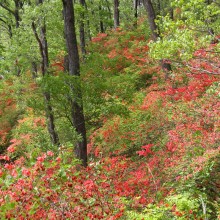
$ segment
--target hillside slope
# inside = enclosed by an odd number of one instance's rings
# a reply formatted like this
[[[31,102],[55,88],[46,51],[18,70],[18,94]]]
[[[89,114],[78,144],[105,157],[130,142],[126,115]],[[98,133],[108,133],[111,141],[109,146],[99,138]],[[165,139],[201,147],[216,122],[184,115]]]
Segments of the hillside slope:
[[[88,168],[79,170],[76,161],[73,156],[65,128],[65,121],[59,121],[59,116],[63,103],[59,103],[58,90],[62,96],[63,87],[52,89],[53,101],[56,106],[56,111],[62,146],[59,150],[50,146],[45,126],[45,116],[42,115],[40,101],[33,105],[33,100],[41,100],[35,83],[26,82],[29,86],[23,93],[25,100],[31,98],[30,105],[20,117],[15,128],[11,132],[11,144],[1,157],[3,161],[0,166],[0,213],[1,219],[158,219],[216,219],[220,217],[219,209],[220,181],[220,96],[219,75],[216,69],[212,70],[212,66],[198,61],[198,56],[204,58],[203,50],[195,52],[195,57],[191,61],[193,69],[183,66],[174,69],[166,80],[158,62],[149,57],[149,40],[143,28],[133,31],[126,31],[121,29],[105,34],[100,34],[94,38],[88,48],[88,54],[81,69],[83,84],[83,93],[85,113],[87,122],[90,160]],[[54,77],[54,83],[63,78],[63,72],[58,72]],[[219,61],[219,57],[213,53],[209,60]],[[216,45],[211,45],[209,50],[214,50]],[[10,88],[5,85],[5,90]]]

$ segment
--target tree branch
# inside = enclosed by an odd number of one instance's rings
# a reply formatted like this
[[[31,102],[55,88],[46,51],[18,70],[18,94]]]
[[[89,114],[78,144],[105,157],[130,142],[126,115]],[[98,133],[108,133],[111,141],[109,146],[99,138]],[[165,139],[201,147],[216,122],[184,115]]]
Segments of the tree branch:
[[[10,13],[14,15],[15,17],[15,12],[6,6],[2,3],[0,3],[0,7],[4,8],[6,10]]]
[[[7,24],[6,21],[1,18],[0,17],[0,21],[1,21],[5,24]]]
[[[43,46],[41,41],[37,32],[36,27],[34,22],[32,22],[32,29],[34,33],[36,39],[39,45],[41,54],[43,53]]]

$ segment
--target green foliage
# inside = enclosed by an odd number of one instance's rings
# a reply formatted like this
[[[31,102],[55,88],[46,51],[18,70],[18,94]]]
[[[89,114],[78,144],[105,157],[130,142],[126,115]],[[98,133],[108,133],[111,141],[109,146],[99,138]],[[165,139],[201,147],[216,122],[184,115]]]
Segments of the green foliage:
[[[82,66],[82,70],[81,72],[83,80],[83,93],[85,113],[87,117],[93,120],[100,117],[107,116],[112,114],[127,115],[129,112],[126,106],[125,102],[131,102],[134,94],[136,90],[136,82],[138,79],[138,75],[129,73],[129,72],[124,73],[120,73],[115,67],[118,61],[117,59],[111,60],[106,63],[106,57],[102,55],[97,53],[93,53],[87,58],[86,63]],[[104,68],[108,65],[109,69]]]
[[[40,36],[40,28],[44,21],[46,21],[47,29],[47,39],[49,47],[49,56],[50,60],[54,60],[61,51],[64,51],[63,24],[61,11],[62,9],[60,1],[45,1],[44,3],[36,6],[36,2],[29,4],[24,4],[24,9],[20,15],[21,19],[19,27],[13,30],[13,34],[11,39],[6,39],[3,43],[5,50],[1,55],[6,59],[0,60],[1,66],[4,67],[4,72],[9,71],[17,75],[18,68],[23,73],[33,67],[31,65],[34,61],[38,66],[40,62],[40,57],[39,46],[37,41],[35,37],[31,26],[34,21],[37,28],[38,35]]]
[[[214,39],[215,35],[219,33],[219,22],[220,10],[218,5],[213,2],[207,5],[205,1],[201,0],[195,1],[186,1],[173,1],[172,6],[174,8],[174,12],[176,12],[174,20],[171,20],[170,16],[158,17],[158,24],[161,34],[161,39],[154,43],[150,43],[151,51],[151,56],[156,59],[168,59],[177,63],[189,60],[193,57],[193,53],[196,49],[201,48],[210,43],[212,39]]]
[[[194,194],[187,193],[184,193],[180,194],[173,195],[166,197],[164,205],[160,205],[156,204],[157,205],[150,204],[146,207],[142,213],[140,213],[133,211],[129,211],[128,210],[126,219],[138,219],[143,220],[141,219],[158,220],[168,220],[183,219],[181,220],[200,218],[206,218],[208,217],[207,212],[211,210],[203,210],[202,204],[204,207],[205,205],[205,201],[201,198],[196,198],[192,195]],[[204,215],[204,211],[207,213]]]
[[[151,220],[190,219],[217,219],[219,214],[219,119],[218,115],[219,103],[219,77],[209,74],[191,74],[183,68],[177,68],[169,76],[169,80],[164,80],[159,67],[152,63],[148,55],[156,59],[167,59],[177,63],[187,62],[193,58],[195,50],[210,44],[213,36],[207,34],[212,28],[217,36],[219,29],[219,8],[214,1],[208,5],[203,1],[173,1],[174,21],[167,15],[170,8],[170,1],[166,0],[153,2],[157,12],[161,38],[156,42],[150,43],[151,51],[148,47],[148,40],[150,33],[145,16],[138,23],[138,28],[134,30],[133,9],[131,3],[122,0],[120,6],[122,27],[132,28],[131,32],[120,28],[116,31],[99,34],[89,44],[85,58],[81,64],[81,77],[70,76],[62,70],[63,60],[65,52],[61,6],[62,1],[52,0],[36,6],[33,0],[21,10],[22,20],[18,29],[14,30],[12,39],[6,39],[7,33],[3,31],[0,52],[0,57],[4,75],[16,73],[18,69],[22,70],[22,75],[0,85],[0,94],[4,97],[0,101],[0,134],[4,139],[4,155],[0,156],[4,163],[0,167],[1,204],[0,215],[1,220],[9,213],[17,217],[19,212],[25,218],[33,218],[44,213],[44,218],[59,218],[57,212],[61,217],[66,210],[71,219],[75,217],[89,219],[98,218],[95,214],[99,213],[102,219],[108,219],[113,216],[119,219],[147,219]],[[79,168],[78,163],[74,158],[73,149],[79,138],[73,127],[71,115],[71,100],[75,100],[79,88],[81,88],[88,132],[89,165],[86,170]],[[76,28],[78,28],[82,13],[86,12],[84,20],[88,40],[89,24],[92,36],[100,31],[100,18],[104,23],[104,29],[112,28],[113,24],[112,15],[113,1],[95,0],[87,2],[87,9],[75,3]],[[33,80],[29,71],[31,62],[40,63],[39,47],[30,26],[33,20],[36,24],[38,34],[45,19],[46,23],[51,64],[45,76],[38,76]],[[43,95],[46,91],[51,95],[50,104],[53,108],[55,123],[61,146],[52,146],[47,128]],[[219,44],[214,47],[208,61],[218,63],[219,59],[215,52],[219,50]],[[16,109],[12,106],[16,102]],[[18,119],[18,112],[22,112]],[[194,64],[198,65],[197,59]]]

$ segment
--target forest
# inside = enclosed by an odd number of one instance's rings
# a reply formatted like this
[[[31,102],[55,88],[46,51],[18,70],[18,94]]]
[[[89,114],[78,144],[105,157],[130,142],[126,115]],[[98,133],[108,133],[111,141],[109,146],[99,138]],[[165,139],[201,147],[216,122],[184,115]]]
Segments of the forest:
[[[23,220],[117,220],[220,220],[220,0],[0,0],[0,220]]]

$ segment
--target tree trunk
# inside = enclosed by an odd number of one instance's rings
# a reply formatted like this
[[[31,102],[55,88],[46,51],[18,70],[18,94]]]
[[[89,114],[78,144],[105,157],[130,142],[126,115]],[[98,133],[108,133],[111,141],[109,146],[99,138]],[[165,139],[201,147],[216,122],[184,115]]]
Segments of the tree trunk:
[[[159,31],[157,26],[155,22],[156,16],[151,0],[143,0],[143,3],[146,10],[147,11],[148,19],[150,25],[151,33],[152,31],[153,40],[156,41],[159,36]]]
[[[105,32],[104,27],[104,25],[101,14],[101,9],[102,11],[101,5],[99,5],[99,22],[100,32],[103,33]]]
[[[75,21],[73,5],[73,1],[71,0],[62,0],[63,4],[64,14],[64,19],[66,42],[67,49],[69,62],[69,74],[72,76],[79,78],[80,76],[80,67],[78,50],[75,29]],[[72,121],[76,130],[76,132],[80,135],[82,139],[79,141],[75,147],[75,151],[76,157],[82,160],[83,165],[87,167],[87,144],[86,135],[85,120],[83,112],[83,104],[82,99],[81,88],[80,86],[74,87],[74,85],[71,85],[71,88],[75,97],[71,99],[71,111]]]
[[[50,94],[49,92],[44,92],[43,94],[45,102],[46,113],[47,121],[47,128],[50,135],[51,141],[53,145],[57,145],[58,146],[60,145],[58,135],[55,130],[55,127],[53,109],[50,103],[51,99]]]
[[[47,126],[49,134],[50,134],[52,144],[56,145],[60,145],[58,135],[55,130],[55,122],[54,118],[53,109],[50,102],[51,102],[51,97],[49,92],[44,92],[45,105],[46,109],[46,114],[48,122]],[[42,51],[42,56],[43,54],[42,61],[42,73],[44,77],[47,73],[48,75],[49,60],[48,49],[48,45],[46,35],[46,29],[45,20],[44,23],[42,27],[41,28],[41,33]]]
[[[153,39],[155,42],[160,37],[159,30],[155,22],[156,16],[151,0],[143,0],[143,3],[147,12],[149,24],[150,24],[150,28],[152,33]],[[163,60],[161,60],[161,64],[163,71],[164,69],[165,75],[165,79],[169,78],[168,77],[168,72],[172,70],[171,65],[165,61]]]
[[[120,26],[119,13],[119,0],[114,0],[114,27],[115,29]]]
[[[85,40],[85,27],[84,23],[85,15],[84,11],[81,13],[80,20],[80,25],[79,29],[80,33],[80,45],[83,58],[85,58],[86,52],[85,45],[86,47]],[[80,3],[83,8],[83,11],[85,8],[85,0],[80,0]]]
[[[138,12],[138,1],[140,0],[134,0],[134,19],[135,19],[134,23],[134,27],[137,28],[137,24]]]
[[[20,27],[19,26],[20,18],[19,14],[19,10],[21,7],[20,8],[21,5],[19,1],[20,0],[14,0],[15,6],[14,16],[15,18],[16,24],[16,28]]]
[[[44,23],[40,29],[40,38],[39,36],[34,22],[32,22],[32,27],[34,34],[39,46],[41,57],[41,68],[43,77],[46,76],[49,65],[48,47],[46,35],[46,29],[45,20]],[[58,135],[55,130],[55,125],[54,118],[53,109],[50,102],[51,102],[51,98],[50,93],[46,91],[47,92],[43,92],[43,94],[45,102],[45,108],[47,120],[47,128],[50,135],[51,140],[52,144],[56,145],[60,145]],[[38,4],[42,4],[43,2],[43,0],[38,0]]]
[[[31,64],[32,70],[32,78],[35,79],[36,79],[37,75],[37,63],[33,61]]]
[[[169,11],[171,21],[172,20],[174,20],[174,11],[172,7],[171,7]]]

